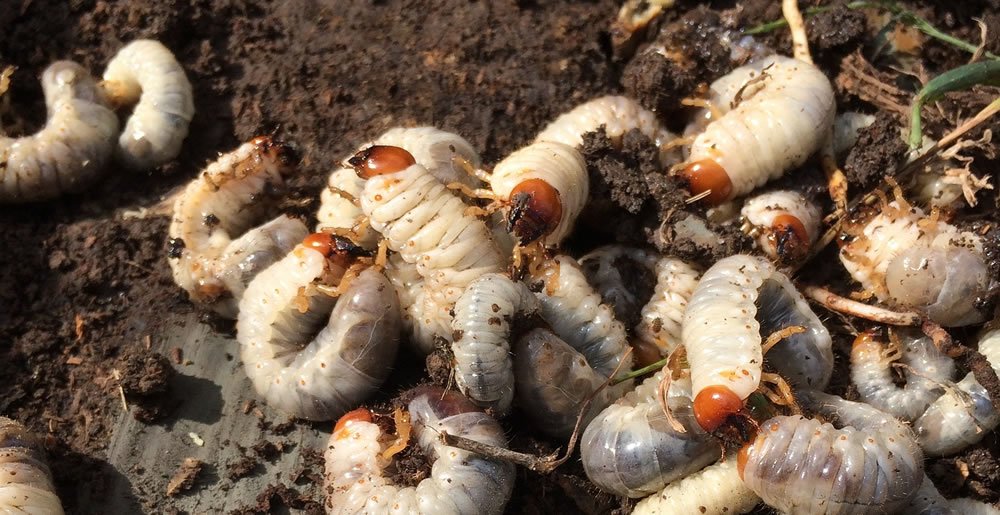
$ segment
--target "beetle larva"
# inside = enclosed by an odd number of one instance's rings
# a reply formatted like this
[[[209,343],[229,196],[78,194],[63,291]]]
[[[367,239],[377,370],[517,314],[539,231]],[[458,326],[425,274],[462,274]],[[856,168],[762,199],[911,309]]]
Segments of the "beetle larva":
[[[50,470],[44,459],[41,442],[20,423],[4,417],[0,417],[0,512],[7,514],[60,515],[64,513],[60,500],[55,491]]]

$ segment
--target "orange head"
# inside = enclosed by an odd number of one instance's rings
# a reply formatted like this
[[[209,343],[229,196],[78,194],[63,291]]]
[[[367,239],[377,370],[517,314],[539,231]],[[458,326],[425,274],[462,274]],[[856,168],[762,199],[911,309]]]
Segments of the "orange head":
[[[693,404],[693,409],[696,420],[705,431],[712,432],[719,428],[732,415],[739,413],[744,408],[742,399],[725,386],[709,386],[698,393]]]
[[[356,258],[362,256],[370,255],[370,252],[358,246],[348,239],[343,237],[328,233],[323,232],[319,232],[308,235],[303,241],[302,245],[307,248],[318,251],[328,259],[346,268]]]
[[[783,214],[775,217],[771,227],[771,231],[768,237],[769,242],[774,246],[780,259],[788,261],[796,261],[806,257],[809,250],[810,239],[804,225],[797,217],[789,214]]]
[[[378,175],[389,174],[401,171],[416,163],[415,158],[406,150],[399,147],[379,145],[374,145],[359,152],[347,161],[360,177],[367,179]]]
[[[356,422],[373,422],[372,412],[365,408],[358,408],[344,414],[336,423],[334,430],[334,435],[339,433],[350,425]],[[342,435],[338,435],[338,438],[348,435],[345,431]]]
[[[257,152],[269,156],[277,162],[285,167],[287,167],[295,161],[294,157],[294,153],[290,146],[270,136],[257,136],[249,142],[256,147]]]
[[[710,205],[719,205],[730,198],[733,186],[729,176],[725,169],[715,161],[711,159],[705,159],[688,164],[682,169],[681,176],[687,184],[689,190],[694,197],[707,191],[712,191],[703,200]]]
[[[518,237],[522,245],[533,242],[553,231],[560,222],[562,214],[562,206],[559,192],[546,181],[539,179],[530,179],[520,183],[511,191],[510,198],[511,206],[508,218],[508,231]]]

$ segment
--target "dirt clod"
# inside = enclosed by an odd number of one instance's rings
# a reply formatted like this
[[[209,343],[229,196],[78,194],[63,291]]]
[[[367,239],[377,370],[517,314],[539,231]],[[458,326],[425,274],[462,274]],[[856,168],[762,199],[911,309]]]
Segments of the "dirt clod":
[[[197,459],[188,457],[190,458],[185,458],[178,470],[170,480],[167,486],[166,493],[169,496],[174,496],[189,491],[194,485],[198,475],[206,464]]]
[[[881,112],[876,115],[875,123],[861,130],[856,144],[850,151],[846,159],[844,170],[852,189],[857,192],[867,190],[879,183],[886,174],[892,172],[905,155],[907,148],[900,135],[900,123],[897,118],[885,112]]]

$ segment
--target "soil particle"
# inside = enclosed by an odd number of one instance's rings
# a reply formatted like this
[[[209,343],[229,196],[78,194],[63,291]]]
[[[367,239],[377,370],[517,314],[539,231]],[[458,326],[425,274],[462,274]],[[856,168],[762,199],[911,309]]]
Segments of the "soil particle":
[[[193,487],[198,476],[205,464],[199,460],[189,457],[184,460],[177,471],[168,483],[166,490],[167,496],[174,496],[189,491]]]
[[[905,155],[907,148],[900,135],[900,121],[894,116],[884,111],[878,113],[873,124],[859,131],[858,140],[847,156],[844,171],[852,189],[856,192],[869,190],[881,181],[886,174],[892,172]]]
[[[255,504],[230,512],[230,515],[245,515],[266,514],[280,512],[282,507],[300,510],[309,515],[321,515],[325,513],[322,503],[315,501],[312,497],[284,484],[270,484],[257,496]]]
[[[169,413],[169,399],[167,395],[170,381],[176,373],[165,356],[134,346],[119,361],[117,369],[121,378],[119,382],[129,406],[134,407],[133,416],[144,423],[155,422]]]
[[[806,26],[811,51],[815,54],[824,54],[834,52],[840,55],[852,51],[859,46],[866,35],[866,16],[861,10],[849,9],[843,5],[838,5],[832,10],[823,12],[807,20]]]
[[[676,130],[682,129],[685,110],[677,99],[692,96],[700,84],[709,82],[731,70],[734,66],[730,59],[730,49],[725,45],[723,36],[728,29],[722,28],[719,13],[702,6],[683,14],[679,20],[663,26],[656,40],[625,66],[622,78],[622,84],[627,94],[648,108],[658,112],[669,128]]]
[[[231,462],[226,466],[227,476],[230,480],[235,481],[239,479],[253,475],[263,469],[262,468],[258,460],[248,456],[244,456]]]

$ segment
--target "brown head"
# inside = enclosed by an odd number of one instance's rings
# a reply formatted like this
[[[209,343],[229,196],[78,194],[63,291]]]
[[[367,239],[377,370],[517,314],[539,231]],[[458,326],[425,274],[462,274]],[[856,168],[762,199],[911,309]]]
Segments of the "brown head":
[[[375,176],[394,173],[404,170],[416,163],[415,158],[406,150],[400,147],[380,145],[374,145],[359,152],[347,161],[352,166],[360,177],[367,179]]]
[[[328,233],[323,232],[319,232],[308,235],[303,241],[302,245],[307,248],[317,251],[324,255],[327,259],[346,269],[356,258],[364,256],[370,256],[370,252],[360,247],[348,239],[343,237]]]
[[[728,388],[724,386],[717,385],[708,387],[700,391],[694,400],[693,409],[696,420],[703,429],[708,432],[713,432],[725,423],[730,416],[740,413],[743,408],[743,400]]]
[[[553,232],[560,222],[562,214],[562,205],[559,192],[546,181],[539,179],[529,179],[519,184],[511,191],[510,198],[511,207],[508,216],[508,231],[517,236],[523,246],[533,242]]]
[[[774,218],[768,240],[774,247],[778,256],[782,261],[791,262],[799,261],[808,255],[810,243],[809,236],[803,223],[795,216],[788,214],[782,214]]]
[[[359,422],[373,423],[373,419],[371,411],[365,408],[357,408],[357,409],[347,412],[336,422],[333,433],[337,439],[342,439],[347,437],[350,433],[345,430],[352,424]]]
[[[733,186],[729,176],[725,169],[714,160],[710,159],[705,159],[688,164],[681,170],[680,175],[686,183],[693,197],[711,191],[703,200],[710,205],[719,205],[730,198]]]

